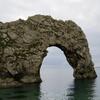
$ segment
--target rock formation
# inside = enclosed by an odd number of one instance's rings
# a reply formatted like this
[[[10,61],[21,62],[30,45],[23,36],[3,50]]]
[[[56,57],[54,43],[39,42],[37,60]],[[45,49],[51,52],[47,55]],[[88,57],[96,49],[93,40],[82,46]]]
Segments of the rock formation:
[[[86,37],[81,28],[72,21],[70,20],[64,21],[60,20],[56,20],[49,16],[37,15],[30,17],[26,20],[19,19],[19,20],[11,22],[4,23],[0,22],[0,87],[18,86],[21,85],[28,83],[33,83],[42,81],[41,80],[40,75],[40,71],[41,65],[45,56],[47,55],[47,48],[53,46],[55,46],[59,48],[63,51],[65,55],[67,60],[72,67],[74,72],[73,75],[76,79],[89,79],[96,78],[96,71],[95,73],[93,62],[92,62]]]

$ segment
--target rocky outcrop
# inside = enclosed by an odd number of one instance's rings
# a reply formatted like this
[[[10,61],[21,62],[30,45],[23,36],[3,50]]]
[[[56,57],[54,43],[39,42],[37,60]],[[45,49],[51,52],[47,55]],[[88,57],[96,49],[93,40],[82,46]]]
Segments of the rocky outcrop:
[[[30,17],[26,20],[19,19],[19,20],[11,22],[5,23],[0,22],[0,87],[18,86],[21,85],[28,83],[32,83],[39,82],[41,81],[40,76],[40,69],[42,62],[44,58],[47,54],[47,48],[51,46],[55,46],[59,48],[63,51],[65,55],[67,60],[72,67],[74,71],[74,74],[73,74],[76,79],[91,79],[96,77],[97,76],[95,72],[94,67],[89,50],[88,45],[85,34],[83,32],[80,27],[73,22],[74,21],[68,20],[69,21],[56,20],[49,16],[37,15]]]

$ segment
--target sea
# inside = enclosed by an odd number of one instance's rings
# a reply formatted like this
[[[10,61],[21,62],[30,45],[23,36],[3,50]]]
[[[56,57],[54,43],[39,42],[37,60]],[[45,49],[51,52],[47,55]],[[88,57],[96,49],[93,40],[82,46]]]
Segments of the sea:
[[[31,84],[24,86],[22,86],[15,88],[0,89],[0,100],[100,100],[100,46],[100,42],[99,38],[100,36],[98,33],[93,35],[89,34],[87,36],[89,44],[90,51],[92,56],[92,59],[94,63],[94,67],[96,71],[98,77],[96,79],[86,80],[75,80],[73,76],[73,70],[66,60],[66,59],[63,53],[59,48],[55,47],[51,47],[47,49],[48,51],[48,55],[45,57],[40,70],[42,82],[41,83]]]

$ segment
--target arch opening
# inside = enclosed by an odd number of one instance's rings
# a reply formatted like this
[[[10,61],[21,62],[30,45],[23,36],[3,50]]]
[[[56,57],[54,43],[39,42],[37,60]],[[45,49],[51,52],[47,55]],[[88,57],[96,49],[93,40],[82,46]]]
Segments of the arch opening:
[[[55,46],[51,46],[47,48],[47,54],[44,58],[41,66],[45,66],[48,65],[46,66],[51,65],[65,65],[63,66],[69,65],[66,60],[65,54],[64,53],[59,47]]]
[[[51,46],[47,48],[48,53],[47,54],[44,58],[40,69],[40,75],[42,80],[45,81],[46,81],[52,78],[53,80],[54,78],[53,79],[54,75],[56,78],[60,76],[58,75],[62,75],[59,77],[62,78],[66,77],[67,78],[69,76],[71,77],[73,72],[72,68],[71,67],[66,59],[65,55],[61,48],[56,46]],[[63,75],[67,75],[68,76],[65,76]],[[67,74],[66,73],[67,71],[68,73]],[[68,75],[68,74],[69,72],[69,75]]]

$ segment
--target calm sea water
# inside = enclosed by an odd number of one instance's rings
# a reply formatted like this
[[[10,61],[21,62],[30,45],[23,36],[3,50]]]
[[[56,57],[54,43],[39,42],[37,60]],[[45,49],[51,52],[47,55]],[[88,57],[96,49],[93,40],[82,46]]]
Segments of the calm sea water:
[[[49,68],[44,70],[43,74],[42,72],[43,82],[40,84],[29,85],[17,88],[4,89],[0,89],[0,100],[100,100],[100,68],[96,68],[97,74],[98,74],[98,78],[94,80],[74,80],[72,76],[72,72],[70,68],[64,69],[58,68],[60,69],[53,68],[55,69]]]
[[[99,42],[97,46],[96,44],[90,43],[92,55],[93,56],[93,60],[95,63],[95,69],[97,73],[98,77],[94,80],[74,80],[73,75],[72,77],[73,72],[72,68],[68,64],[62,52],[58,49],[53,47],[54,48],[49,49],[50,52],[46,58],[45,58],[41,68],[41,77],[43,82],[39,84],[29,85],[16,88],[2,89],[0,89],[0,100],[100,100],[100,58],[99,60],[100,56],[99,51],[100,51],[99,44]]]

